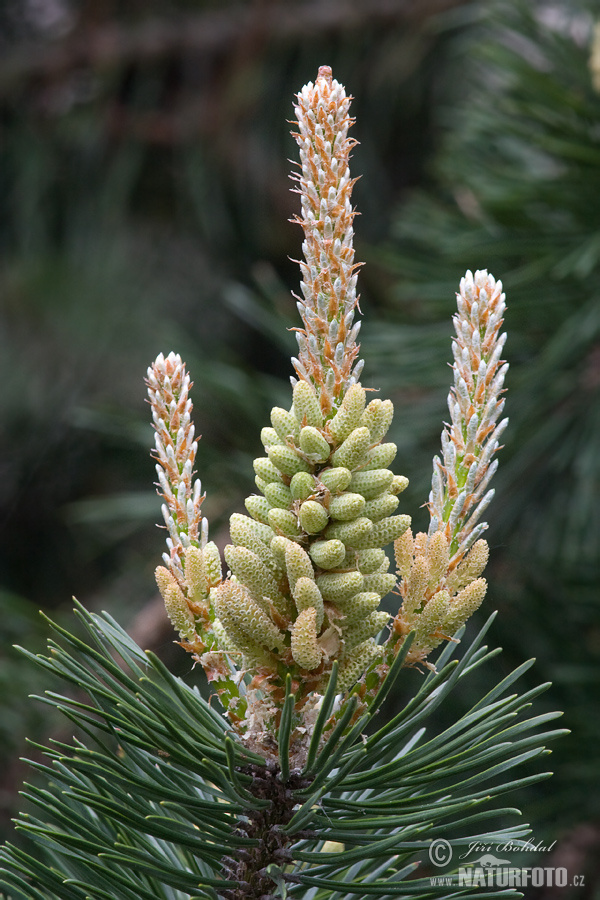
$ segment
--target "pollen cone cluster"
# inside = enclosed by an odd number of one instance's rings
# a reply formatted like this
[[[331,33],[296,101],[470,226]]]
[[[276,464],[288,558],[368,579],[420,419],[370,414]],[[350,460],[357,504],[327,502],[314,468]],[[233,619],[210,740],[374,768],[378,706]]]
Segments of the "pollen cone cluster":
[[[414,631],[414,639],[407,658],[407,664],[424,662],[429,653],[443,641],[451,639],[455,633],[480,606],[486,594],[487,582],[480,577],[486,566],[489,552],[487,542],[479,539],[456,567],[451,567],[448,541],[443,531],[438,531],[430,536],[421,532],[414,537],[409,529],[395,543],[395,554],[403,604],[393,623],[393,635],[405,636]]]
[[[395,586],[396,576],[388,572],[389,560],[382,548],[409,528],[409,516],[394,514],[407,480],[388,469],[397,452],[395,444],[383,441],[393,416],[392,402],[376,399],[366,404],[366,391],[357,383],[347,391],[336,414],[327,420],[323,415],[313,386],[304,381],[295,384],[291,409],[273,408],[270,426],[261,431],[266,454],[254,461],[258,492],[245,500],[249,516],[235,514],[230,521],[231,544],[225,548],[225,559],[232,576],[214,592],[215,611],[230,649],[239,652],[243,669],[261,669],[274,675],[282,662],[302,683],[301,691],[324,689],[334,660],[340,661],[339,689],[347,687],[382,653],[374,638],[388,622],[389,614],[377,610],[381,599]]]

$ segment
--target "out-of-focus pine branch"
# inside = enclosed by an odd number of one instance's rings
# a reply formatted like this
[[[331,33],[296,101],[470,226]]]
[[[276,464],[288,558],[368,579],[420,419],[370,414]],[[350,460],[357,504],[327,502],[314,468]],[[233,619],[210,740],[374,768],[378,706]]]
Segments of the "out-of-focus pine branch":
[[[232,53],[240,44],[304,40],[342,31],[347,35],[373,25],[394,26],[401,22],[418,22],[458,5],[465,0],[373,0],[367,5],[350,0],[334,0],[330,2],[303,2],[288,6],[268,0],[252,4],[231,3],[220,9],[207,9],[200,13],[182,12],[178,15],[161,18],[151,15],[134,22],[116,21],[88,22],[83,14],[81,23],[74,16],[65,36],[52,42],[29,43],[6,54],[0,65],[0,98],[26,79],[56,79],[83,66],[101,70],[155,61],[173,54],[198,53]]]
[[[464,267],[485,264],[502,273],[515,333],[511,333],[510,428],[498,483],[504,495],[489,539],[499,547],[491,589],[507,606],[505,643],[517,654],[526,646],[542,660],[549,677],[558,679],[572,723],[580,735],[576,746],[559,748],[563,770],[547,803],[548,815],[597,816],[599,807],[589,784],[599,773],[597,721],[587,713],[596,691],[599,615],[597,586],[600,575],[600,297],[597,285],[600,271],[600,207],[599,95],[597,80],[598,37],[597,6],[584,0],[554,4],[502,0],[473,6],[478,15],[470,32],[456,37],[456,60],[460,59],[460,100],[440,111],[445,137],[432,169],[432,188],[416,192],[396,217],[393,240],[378,259],[396,275],[398,333],[413,345],[406,356],[392,351],[395,331],[388,324],[366,336],[370,351],[385,373],[417,391],[423,400],[415,416],[407,412],[404,447],[411,456],[431,439],[444,395],[432,375],[433,355],[419,357],[423,378],[414,383],[415,348],[432,346],[442,332],[450,284]],[[502,578],[502,596],[493,582]]]

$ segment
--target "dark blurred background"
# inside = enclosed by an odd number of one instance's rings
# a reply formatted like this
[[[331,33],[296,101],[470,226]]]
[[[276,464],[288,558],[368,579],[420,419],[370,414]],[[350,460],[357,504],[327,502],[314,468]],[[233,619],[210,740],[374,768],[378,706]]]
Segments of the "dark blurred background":
[[[93,610],[108,609],[144,647],[151,647],[184,675],[190,659],[179,651],[154,589],[153,572],[164,546],[149,450],[152,440],[142,376],[158,351],[182,353],[194,380],[195,421],[202,438],[197,460],[212,537],[224,541],[227,517],[253,488],[252,459],[260,453],[259,432],[274,404],[288,405],[296,310],[289,292],[297,288],[301,231],[288,221],[298,206],[287,175],[297,147],[289,134],[293,94],[326,63],[354,97],[354,158],[357,258],[367,262],[360,276],[366,382],[394,400],[397,411],[392,439],[400,445],[396,468],[412,480],[403,508],[424,528],[424,502],[445,409],[454,292],[465,269],[487,268],[504,282],[508,300],[509,428],[489,517],[492,554],[487,610],[500,609],[491,642],[505,646],[492,678],[533,655],[539,658],[526,683],[555,682],[537,709],[562,708],[572,735],[553,747],[554,779],[520,796],[537,839],[558,843],[543,865],[564,865],[588,878],[582,896],[597,896],[600,877],[600,578],[600,42],[594,38],[600,5],[592,0],[462,2],[458,0],[354,0],[222,2],[134,0],[2,0],[0,15],[0,836],[8,834],[21,778],[25,735],[40,741],[60,726],[26,696],[49,687],[11,647],[43,648],[46,632],[39,608],[71,627],[71,595]]]

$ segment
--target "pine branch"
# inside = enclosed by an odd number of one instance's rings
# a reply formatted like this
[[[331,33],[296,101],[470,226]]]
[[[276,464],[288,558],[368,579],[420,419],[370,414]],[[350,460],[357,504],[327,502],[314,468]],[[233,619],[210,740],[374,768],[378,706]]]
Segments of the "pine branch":
[[[501,412],[503,287],[483,270],[461,282],[454,348],[456,378],[448,400],[453,423],[443,432],[444,462],[434,460],[430,534],[411,535],[407,515],[393,515],[408,480],[389,469],[398,448],[384,439],[394,416],[390,400],[366,400],[353,318],[357,304],[348,132],[350,99],[325,65],[298,96],[299,189],[305,237],[300,328],[291,409],[275,407],[261,435],[266,454],[254,463],[258,493],[246,499],[249,516],[231,516],[231,543],[225,547],[226,575],[201,510],[203,495],[193,470],[196,454],[189,376],[178,354],[159,355],[147,374],[156,438],[157,473],[169,548],[155,577],[181,644],[206,671],[223,712],[176,676],[151,652],[144,653],[109,615],[96,616],[76,607],[86,640],[53,623],[48,656],[24,654],[78,693],[48,691],[41,700],[63,713],[79,730],[72,744],[55,741],[35,767],[46,782],[27,786],[25,795],[41,814],[23,813],[17,826],[33,843],[35,854],[8,844],[0,853],[0,876],[17,899],[46,900],[179,900],[183,896],[226,900],[322,897],[448,896],[448,888],[414,874],[434,836],[454,847],[522,840],[527,826],[497,827],[489,821],[518,811],[496,807],[496,797],[549,775],[514,771],[547,753],[542,743],[562,732],[544,729],[559,713],[527,717],[531,702],[548,684],[519,695],[510,691],[527,666],[521,666],[442,730],[434,725],[434,712],[497,654],[482,644],[492,618],[454,660],[466,620],[484,597],[482,571],[488,556],[475,521],[486,505]],[[422,663],[442,641],[446,644],[409,701],[391,720],[377,728],[373,716],[404,681],[407,666]],[[378,604],[396,585],[384,547],[395,540],[403,604],[383,644],[378,639],[390,616]],[[479,897],[477,885],[459,889],[460,895]]]
[[[72,719],[86,739],[45,748],[48,763],[35,765],[46,778],[47,788],[27,787],[26,794],[43,816],[22,815],[17,826],[37,844],[36,856],[8,844],[0,853],[1,883],[18,897],[81,900],[86,896],[129,900],[135,887],[142,898],[174,897],[173,890],[208,898],[275,897],[278,878],[291,896],[302,897],[310,886],[341,890],[350,896],[435,895],[428,879],[409,879],[433,837],[446,837],[453,847],[466,847],[473,839],[499,844],[526,838],[527,826],[482,832],[481,824],[515,812],[489,803],[515,787],[546,777],[547,773],[516,777],[511,771],[544,753],[541,744],[562,732],[538,730],[560,714],[526,717],[534,692],[519,697],[512,690],[523,666],[447,728],[426,738],[424,728],[434,713],[491,655],[482,644],[485,628],[458,661],[449,660],[457,645],[449,645],[438,674],[430,673],[404,711],[363,742],[361,727],[349,737],[341,728],[316,758],[312,774],[293,771],[283,780],[278,765],[246,750],[198,692],[170,673],[152,654],[143,654],[108,615],[94,616],[79,608],[77,612],[89,634],[89,644],[52,625],[60,640],[51,643],[52,655],[35,657],[36,663],[88,693],[86,704],[56,693],[45,698]],[[235,778],[229,770],[223,743],[229,741]],[[387,689],[392,690],[403,670],[397,668]],[[327,842],[343,843],[344,849],[328,849]]]

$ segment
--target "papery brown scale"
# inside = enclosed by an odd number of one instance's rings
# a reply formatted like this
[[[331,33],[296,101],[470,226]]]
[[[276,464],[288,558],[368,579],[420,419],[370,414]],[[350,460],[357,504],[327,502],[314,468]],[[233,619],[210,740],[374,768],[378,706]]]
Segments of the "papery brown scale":
[[[474,399],[477,403],[481,403],[483,401],[485,394],[485,382],[483,381],[478,384],[478,385],[474,395]]]
[[[494,365],[489,367],[489,369],[486,375],[485,383],[486,387],[490,386],[497,372],[500,362],[499,362]]]
[[[490,425],[478,429],[476,437],[477,442],[481,444],[485,439],[494,429],[496,425]]]
[[[313,177],[313,181],[316,183],[318,180],[318,169],[313,159],[309,159],[309,166]]]
[[[458,492],[457,485],[452,473],[448,473],[448,495],[450,499],[454,499],[458,496]]]
[[[480,355],[474,352],[473,351],[471,359],[472,369],[474,373],[478,370],[481,359]],[[470,380],[472,384],[473,382],[472,376]]]

